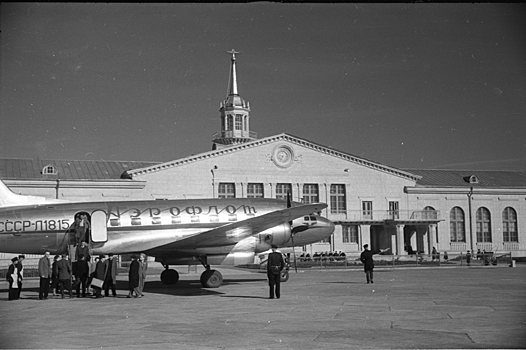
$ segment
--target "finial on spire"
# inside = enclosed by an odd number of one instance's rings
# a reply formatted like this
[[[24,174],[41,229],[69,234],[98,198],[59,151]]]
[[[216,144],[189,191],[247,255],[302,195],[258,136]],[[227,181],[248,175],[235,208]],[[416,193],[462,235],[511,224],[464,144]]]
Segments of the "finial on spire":
[[[239,54],[241,52],[238,52],[233,49],[230,51],[228,51],[226,52],[232,54],[232,60],[235,60],[235,54]]]

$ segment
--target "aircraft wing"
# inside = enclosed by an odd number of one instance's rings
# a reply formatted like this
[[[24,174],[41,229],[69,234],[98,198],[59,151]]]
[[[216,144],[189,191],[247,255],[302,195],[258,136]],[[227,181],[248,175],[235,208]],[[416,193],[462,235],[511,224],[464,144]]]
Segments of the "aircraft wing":
[[[190,236],[169,244],[170,249],[182,249],[190,247],[207,247],[233,245],[237,243],[243,239],[268,229],[293,220],[300,217],[326,208],[328,204],[322,203],[317,203],[298,206],[275,211],[256,217],[229,224]]]

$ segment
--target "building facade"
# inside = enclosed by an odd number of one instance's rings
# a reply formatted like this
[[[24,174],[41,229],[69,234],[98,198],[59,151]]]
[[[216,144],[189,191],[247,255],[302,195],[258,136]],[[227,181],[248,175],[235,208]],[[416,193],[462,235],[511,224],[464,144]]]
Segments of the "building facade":
[[[257,134],[250,130],[250,105],[238,95],[236,68],[236,51],[232,50],[228,96],[219,106],[221,131],[213,135],[211,151],[163,163],[45,160],[0,159],[0,178],[16,193],[82,201],[100,201],[146,199],[234,198],[279,198],[286,200],[288,192],[294,201],[303,203],[324,202],[330,206],[321,214],[336,223],[336,230],[329,240],[301,248],[306,252],[342,251],[351,256],[359,255],[362,245],[369,244],[373,249],[390,248],[389,254],[406,255],[416,251],[430,254],[433,249],[452,254],[475,250],[511,253],[515,257],[526,257],[526,172],[494,171],[399,169],[368,160],[285,133],[258,139]]]

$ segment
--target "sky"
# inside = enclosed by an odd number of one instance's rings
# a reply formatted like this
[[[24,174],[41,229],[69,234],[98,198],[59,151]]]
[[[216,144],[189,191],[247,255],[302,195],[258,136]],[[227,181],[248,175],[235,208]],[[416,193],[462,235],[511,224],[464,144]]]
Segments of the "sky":
[[[212,150],[212,134],[220,130],[219,106],[227,94],[231,49],[241,52],[237,57],[238,94],[251,104],[250,127],[260,138],[286,133],[398,169],[526,170],[526,5],[517,3],[435,4],[332,4],[259,2],[238,4],[150,3],[0,3],[0,158],[137,161],[169,161]]]

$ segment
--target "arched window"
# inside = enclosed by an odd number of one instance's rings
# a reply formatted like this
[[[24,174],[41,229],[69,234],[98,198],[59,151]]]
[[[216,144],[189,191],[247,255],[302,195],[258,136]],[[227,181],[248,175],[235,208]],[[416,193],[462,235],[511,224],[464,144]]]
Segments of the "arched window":
[[[450,212],[450,238],[451,242],[465,242],[465,223],[464,214],[463,210],[459,207],[453,207]]]
[[[502,214],[503,226],[503,242],[518,242],[517,217],[516,211],[512,207],[508,207],[504,209]]]
[[[492,242],[491,233],[491,218],[489,210],[486,208],[482,207],[476,210],[476,226],[477,242],[480,243],[488,242]]]

